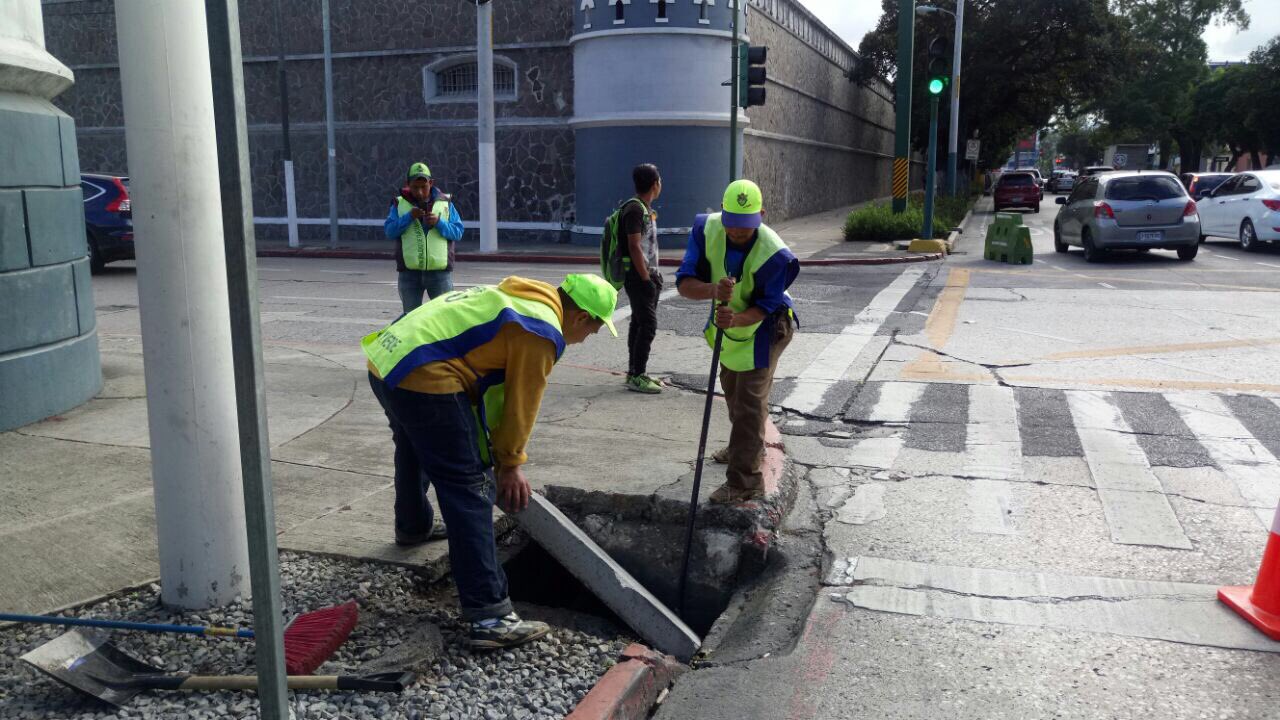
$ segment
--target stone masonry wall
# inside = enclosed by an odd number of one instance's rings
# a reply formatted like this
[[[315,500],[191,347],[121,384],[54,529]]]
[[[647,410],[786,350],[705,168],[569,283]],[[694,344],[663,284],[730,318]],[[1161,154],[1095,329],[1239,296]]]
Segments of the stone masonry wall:
[[[459,0],[331,0],[339,219],[366,222],[342,227],[342,240],[380,239],[382,229],[367,222],[383,218],[409,164],[425,159],[443,190],[451,194],[464,220],[478,217],[475,102],[426,102],[423,68],[439,60],[475,53],[475,9]],[[571,3],[546,1],[497,4],[494,19],[495,57],[516,63],[517,97],[496,102],[499,222],[571,223],[574,219],[573,135],[566,122],[572,113]],[[127,173],[113,1],[109,0],[43,0],[49,50],[76,71],[78,85],[58,99],[58,105],[77,120],[82,165],[88,170]],[[324,224],[302,226],[303,239],[327,237],[328,199],[320,0],[284,0],[290,132],[300,218],[324,219]],[[255,217],[280,219],[285,213],[274,0],[241,0],[240,10]],[[258,224],[259,237],[284,237],[284,225]]]
[[[779,220],[889,195],[892,163],[894,111],[887,87],[862,87],[847,80],[847,74],[856,54],[795,0],[750,0],[747,23],[751,46],[768,46],[766,105],[748,109],[750,124],[745,132],[744,175],[757,181],[764,191],[770,217]]]

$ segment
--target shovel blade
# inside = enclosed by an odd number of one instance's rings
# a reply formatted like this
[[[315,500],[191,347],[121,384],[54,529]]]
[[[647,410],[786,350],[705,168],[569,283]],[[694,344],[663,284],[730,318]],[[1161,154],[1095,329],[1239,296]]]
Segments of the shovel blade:
[[[22,661],[69,687],[85,695],[117,707],[123,707],[144,688],[130,687],[129,682],[139,674],[160,673],[161,670],[141,662],[122,652],[100,635],[81,629],[74,629],[22,656]]]

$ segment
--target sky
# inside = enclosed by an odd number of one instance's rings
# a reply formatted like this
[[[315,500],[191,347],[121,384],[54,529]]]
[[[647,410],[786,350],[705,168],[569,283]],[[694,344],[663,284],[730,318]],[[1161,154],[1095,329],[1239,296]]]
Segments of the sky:
[[[1203,36],[1208,46],[1210,60],[1244,60],[1252,50],[1280,32],[1280,0],[1245,0],[1245,5],[1252,18],[1250,29],[1241,33],[1234,28],[1208,27]],[[857,48],[863,35],[874,28],[881,14],[881,0],[799,0],[852,47]]]

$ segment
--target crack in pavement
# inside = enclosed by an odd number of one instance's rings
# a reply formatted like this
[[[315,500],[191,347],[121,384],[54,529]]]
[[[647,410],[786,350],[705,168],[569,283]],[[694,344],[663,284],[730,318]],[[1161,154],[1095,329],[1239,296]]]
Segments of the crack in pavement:
[[[876,578],[856,582],[849,588],[866,587],[877,587],[911,591],[934,592],[957,597],[1054,605],[1082,602],[1095,602],[1118,603],[1151,600],[1172,600],[1182,602],[1217,603],[1217,597],[1176,593],[1157,593],[1146,595],[1135,595],[1117,596],[1095,595],[1052,596],[1040,595],[1002,595],[967,592],[950,588],[913,584],[900,584]],[[846,598],[845,602],[858,606]]]

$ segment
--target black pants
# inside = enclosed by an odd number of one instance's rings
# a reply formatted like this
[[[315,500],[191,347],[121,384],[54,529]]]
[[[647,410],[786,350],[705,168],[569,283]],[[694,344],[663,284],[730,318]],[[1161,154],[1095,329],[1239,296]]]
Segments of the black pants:
[[[657,307],[663,281],[661,276],[654,267],[650,272],[650,281],[643,280],[638,274],[629,271],[624,278],[624,287],[632,309],[628,333],[629,366],[628,375],[647,375],[647,364],[657,328]]]

